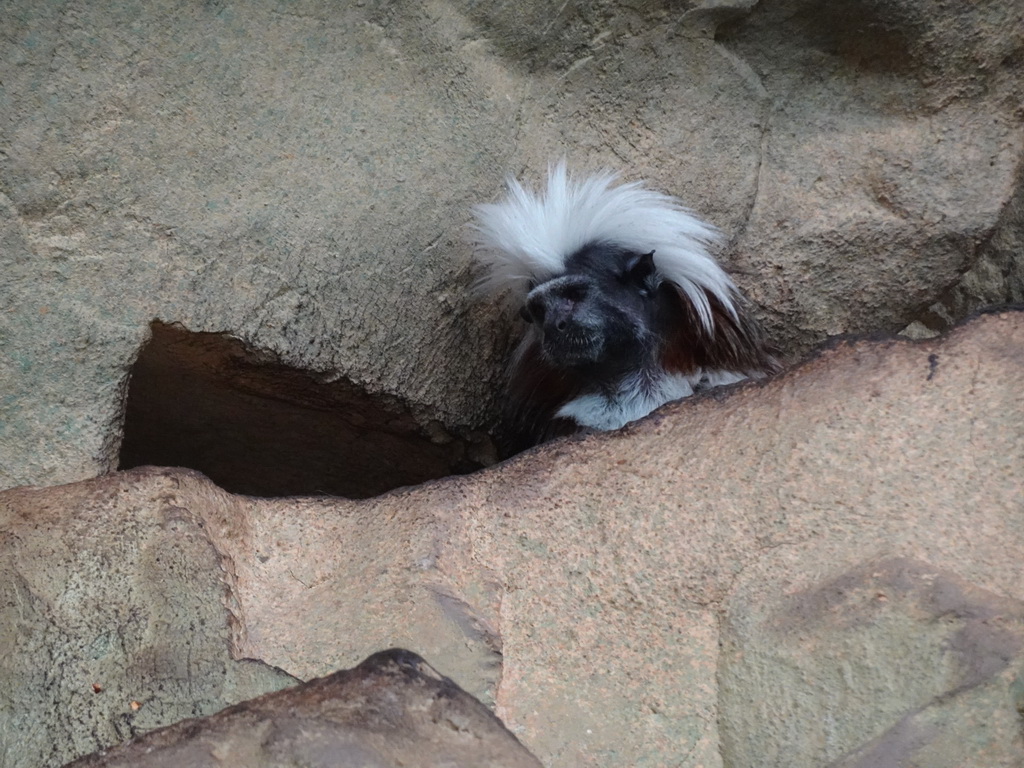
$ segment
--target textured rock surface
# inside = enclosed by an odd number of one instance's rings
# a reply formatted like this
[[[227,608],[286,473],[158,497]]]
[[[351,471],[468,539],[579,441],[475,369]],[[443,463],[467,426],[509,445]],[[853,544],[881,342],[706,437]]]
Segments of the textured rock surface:
[[[811,342],[822,334],[895,328],[918,316],[946,290],[956,286],[975,308],[979,301],[1022,299],[1020,258],[1006,263],[993,239],[995,232],[1024,232],[1024,217],[1019,207],[1009,213],[1008,202],[1023,188],[1021,91],[1024,56],[1024,5],[990,0],[968,5],[927,0],[853,0],[837,7],[806,0],[760,3],[748,16],[719,29],[718,40],[754,72],[763,88],[763,141],[754,203],[734,255],[736,266],[755,276],[750,292],[768,308],[775,333]],[[971,310],[961,305],[944,319],[928,316],[934,327],[943,328]]]
[[[295,682],[291,676],[257,662],[232,659],[229,646],[233,597],[224,584],[224,560],[211,543],[201,511],[209,509],[206,494],[170,493],[176,482],[154,490],[141,505],[128,484],[103,482],[41,490],[20,489],[8,492],[0,503],[0,675],[0,763],[7,768],[62,764],[71,758],[183,718],[211,714],[225,706]]]
[[[610,166],[679,194],[725,230],[732,243],[723,257],[766,314],[770,329],[791,353],[835,332],[898,329],[914,319],[939,329],[980,303],[1023,297],[1019,256],[1021,173],[1024,25],[1020,3],[854,0],[837,9],[809,0],[625,4],[469,3],[317,2],[50,4],[8,2],[0,35],[0,306],[0,486],[55,483],[89,477],[117,466],[127,375],[154,318],[202,332],[228,332],[276,360],[390,399],[398,420],[414,419],[442,443],[493,417],[496,382],[513,324],[467,298],[469,256],[461,235],[469,204],[495,195],[505,171],[537,171],[561,153],[582,167]]]
[[[4,197],[2,283],[5,391],[0,485],[59,482],[115,467],[125,379],[154,318],[181,323],[193,331],[227,331],[290,364],[351,381],[370,392],[397,394],[408,408],[455,426],[481,421],[499,365],[485,309],[471,315],[466,296],[468,253],[460,245],[468,200],[490,196],[506,162],[487,158],[491,147],[508,148],[514,104],[465,73],[465,59],[452,49],[458,29],[414,3],[406,7],[324,3],[181,6],[173,2],[143,2],[107,9],[89,4],[10,4],[3,15],[4,105],[0,119],[4,150],[0,189]]]
[[[1020,708],[1024,701],[1024,607],[1019,594],[1010,597],[976,586],[953,570],[933,561],[880,553],[827,580],[814,583],[791,565],[795,553],[766,559],[756,578],[763,579],[767,569],[791,572],[786,595],[765,603],[763,583],[751,584],[741,576],[729,605],[720,664],[721,707],[730,714],[723,722],[722,744],[737,766],[832,765],[863,768],[874,766],[1019,766],[1024,758]],[[1022,524],[1019,518],[1008,524],[1018,531]],[[794,738],[794,726],[799,723],[800,738]],[[876,724],[865,733],[865,723]]]
[[[356,667],[233,707],[203,720],[186,721],[143,737],[131,744],[74,762],[76,768],[128,766],[155,768],[186,766],[193,768],[285,768],[289,766],[321,766],[335,768],[387,768],[391,766],[449,766],[453,768],[541,768],[539,764],[489,710],[411,652],[396,649],[375,654]]]
[[[357,495],[443,472],[463,462],[491,416],[512,323],[468,299],[469,255],[461,237],[468,204],[494,196],[505,171],[534,173],[563,153],[578,167],[612,166],[682,196],[728,234],[724,258],[791,354],[834,332],[902,329],[920,336],[945,328],[983,302],[1024,301],[1023,5],[1002,0],[852,0],[839,5],[797,0],[625,4],[463,3],[40,3],[6,3],[0,36],[0,487],[86,479],[118,466],[130,372],[155,319],[244,341],[241,363],[218,368],[238,433],[182,400],[175,412],[143,398],[134,460],[190,418],[215,461],[251,471],[231,486],[264,493],[308,489],[332,454],[352,457],[327,489]],[[1024,548],[1022,318],[988,315],[942,341],[844,344],[768,385],[675,406],[624,433],[553,444],[494,471],[353,503],[330,498],[263,501],[229,495],[193,472],[143,469],[58,488],[9,490],[0,497],[0,764],[54,764],[130,736],[357,662],[382,647],[409,646],[489,705],[550,765],[1020,766],[1023,699],[1020,552]],[[421,467],[376,468],[422,428]],[[274,403],[305,410],[293,420],[244,431]],[[343,447],[323,440],[304,453],[316,432],[354,435]],[[269,378],[253,361],[308,370]],[[257,443],[261,462],[223,447]],[[175,357],[146,357],[158,372]]]
[[[191,705],[191,690],[164,682],[190,678],[175,665],[199,664],[197,647],[221,660],[228,631],[233,657],[256,659],[304,679],[349,667],[379,647],[410,646],[469,692],[480,696],[545,764],[555,766],[877,766],[1021,766],[1024,695],[1024,602],[1020,566],[1024,530],[1024,313],[985,314],[940,340],[846,342],[775,380],[671,406],[625,431],[551,443],[492,470],[358,502],[329,499],[256,500],[228,495],[195,473],[145,468],[56,489],[15,489],[1,494],[4,584],[28,585],[4,602],[0,624],[11,636],[3,663],[5,706],[2,750],[12,766],[37,765],[60,733],[66,758],[120,738],[130,700],[164,708],[169,719]],[[147,625],[141,595],[161,593],[172,606],[211,580],[218,562],[227,591],[201,626],[184,608]],[[136,679],[115,672],[153,658],[146,641],[112,641],[96,659],[97,634],[134,638],[140,625],[160,628],[161,658]],[[118,587],[141,567],[123,552],[183,563],[169,574],[155,567],[132,588]],[[62,732],[53,716],[58,685],[78,713]],[[116,698],[91,693],[96,668]],[[281,684],[264,666],[261,670],[260,686]],[[97,605],[105,611],[95,625],[85,619]]]

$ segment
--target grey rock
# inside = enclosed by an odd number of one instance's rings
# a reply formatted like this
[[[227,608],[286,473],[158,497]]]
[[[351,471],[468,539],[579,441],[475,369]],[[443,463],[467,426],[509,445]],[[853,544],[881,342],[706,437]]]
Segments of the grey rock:
[[[775,339],[795,358],[829,334],[900,329],[915,321],[941,330],[985,303],[1020,299],[1020,191],[1023,22],[1019,3],[992,1],[938,9],[930,0],[855,0],[838,9],[807,0],[565,5],[538,3],[279,3],[50,6],[19,0],[7,5],[0,35],[4,103],[0,115],[0,392],[0,486],[60,483],[117,468],[130,370],[157,319],[196,332],[226,333],[259,354],[391,404],[394,418],[469,452],[496,416],[501,371],[516,324],[469,297],[469,252],[462,238],[470,204],[495,197],[505,172],[533,172],[563,154],[580,168],[611,167],[681,196],[730,237],[723,259],[758,304]]]
[[[755,204],[734,251],[735,263],[750,279],[751,294],[767,309],[769,328],[799,349],[829,333],[895,330],[919,318],[946,291],[963,294],[964,300],[938,329],[946,329],[981,305],[1011,301],[1017,292],[1006,284],[972,285],[968,274],[995,258],[989,243],[997,230],[1022,232],[1020,214],[1005,214],[1020,186],[1022,133],[1020,59],[1024,46],[1022,7],[1016,3],[986,3],[945,12],[928,0],[894,3],[859,0],[836,7],[800,0],[758,5],[747,18],[719,31],[718,39],[754,71],[765,89],[764,150],[760,159]],[[1012,272],[1021,273],[1019,254],[1014,254]]]
[[[4,203],[0,333],[5,340],[0,485],[51,484],[116,468],[127,376],[155,318],[199,332],[226,332],[290,365],[349,382],[372,395],[392,395],[424,425],[434,418],[451,428],[483,423],[500,364],[487,314],[467,298],[469,253],[461,244],[467,201],[489,195],[504,163],[476,159],[507,143],[513,105],[464,74],[465,62],[442,38],[456,33],[425,9],[312,2],[283,8],[269,1],[235,9],[219,2],[190,8],[162,2],[109,11],[97,7],[41,9],[17,2],[6,10],[0,58],[18,63],[4,70],[0,186]]]

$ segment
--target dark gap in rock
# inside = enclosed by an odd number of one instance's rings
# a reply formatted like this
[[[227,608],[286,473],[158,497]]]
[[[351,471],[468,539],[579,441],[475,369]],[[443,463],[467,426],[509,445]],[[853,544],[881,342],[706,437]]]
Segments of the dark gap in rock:
[[[481,468],[493,453],[487,435],[452,436],[442,429],[432,429],[430,435],[396,399],[371,395],[349,381],[326,381],[312,372],[290,368],[224,334],[196,332],[154,321],[151,340],[143,348],[130,376],[119,469],[145,465],[178,466],[199,470],[227,491],[256,496],[328,494],[356,498],[370,497],[395,488]]]

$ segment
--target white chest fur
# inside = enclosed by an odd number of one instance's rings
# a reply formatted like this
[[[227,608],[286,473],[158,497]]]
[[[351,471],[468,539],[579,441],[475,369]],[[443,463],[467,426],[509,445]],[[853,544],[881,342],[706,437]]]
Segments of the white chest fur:
[[[612,430],[617,429],[648,414],[665,403],[691,396],[697,388],[704,389],[736,382],[747,377],[741,374],[725,371],[705,372],[699,371],[692,374],[663,374],[652,381],[643,382],[635,375],[622,381],[616,392],[610,395],[599,393],[582,395],[565,404],[555,415],[559,418],[571,419],[581,426],[599,430]]]

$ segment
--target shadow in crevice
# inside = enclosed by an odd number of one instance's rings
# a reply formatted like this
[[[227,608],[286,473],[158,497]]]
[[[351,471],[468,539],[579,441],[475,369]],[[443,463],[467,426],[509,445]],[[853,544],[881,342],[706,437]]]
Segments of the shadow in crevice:
[[[140,353],[130,378],[119,469],[146,465],[181,466],[199,470],[227,491],[258,496],[325,494],[362,498],[453,474],[464,474],[492,462],[488,436],[472,434],[464,439],[435,428],[430,435],[396,399],[371,395],[349,381],[325,381],[314,373],[288,367],[224,334],[192,332],[156,321],[152,326],[152,337]]]

